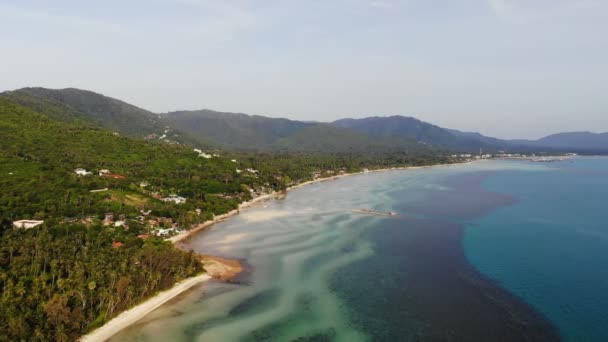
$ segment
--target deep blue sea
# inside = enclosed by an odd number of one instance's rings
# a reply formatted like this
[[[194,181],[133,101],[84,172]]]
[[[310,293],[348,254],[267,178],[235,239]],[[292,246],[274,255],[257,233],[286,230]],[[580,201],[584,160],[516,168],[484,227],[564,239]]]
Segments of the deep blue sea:
[[[552,163],[536,163],[524,161],[484,161],[461,165],[364,174],[318,183],[289,192],[286,198],[267,202],[197,235],[184,245],[198,252],[240,259],[249,270],[232,283],[213,282],[205,284],[166,304],[132,327],[114,337],[112,341],[504,341],[608,341],[608,158],[580,157]],[[352,210],[363,208],[399,212],[399,217],[364,215]]]
[[[510,205],[498,208],[475,220],[465,229],[464,244],[467,258],[480,272],[496,280],[499,284],[535,307],[557,326],[563,338],[569,341],[608,341],[608,158],[577,158],[548,165],[549,171],[500,171],[482,181],[483,189],[513,196],[517,201]]]

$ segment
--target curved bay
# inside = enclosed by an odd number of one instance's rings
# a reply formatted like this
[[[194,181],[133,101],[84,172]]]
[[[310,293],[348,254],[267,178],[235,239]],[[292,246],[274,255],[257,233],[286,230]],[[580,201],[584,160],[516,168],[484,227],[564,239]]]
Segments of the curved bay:
[[[504,314],[505,306],[518,317],[533,318],[529,323],[546,341],[554,338],[548,325],[528,307],[481,276],[468,264],[462,250],[462,217],[455,221],[441,200],[468,199],[447,193],[461,190],[447,183],[453,177],[502,169],[493,163],[366,174],[315,184],[290,192],[285,199],[266,202],[262,208],[253,208],[196,236],[187,242],[187,247],[203,253],[245,260],[252,270],[240,277],[238,284],[213,283],[204,285],[163,306],[132,327],[114,337],[112,341],[350,341],[384,340],[432,338],[445,339],[464,333],[476,340],[492,337],[487,328],[515,324],[505,335],[505,340],[517,340],[522,330]],[[403,214],[397,218],[372,216],[353,213],[355,208],[376,208],[383,211],[394,210]],[[477,310],[471,318],[481,317],[481,323],[472,323],[456,317],[466,316],[469,309]],[[438,313],[454,316],[440,324],[433,316],[441,317]],[[472,307],[445,309],[471,300]],[[470,198],[474,198],[479,189],[471,189]]]

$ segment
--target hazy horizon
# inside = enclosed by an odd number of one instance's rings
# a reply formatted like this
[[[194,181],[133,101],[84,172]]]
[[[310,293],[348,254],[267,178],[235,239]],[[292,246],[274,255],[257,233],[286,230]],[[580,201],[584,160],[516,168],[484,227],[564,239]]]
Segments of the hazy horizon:
[[[162,0],[122,2],[112,1],[81,3],[65,0],[49,3],[31,0],[14,3],[0,0],[0,29],[10,33],[3,38],[0,89],[11,90],[24,87],[77,88],[98,92],[154,112],[207,109],[310,121],[333,121],[340,118],[396,115],[411,116],[442,127],[476,132],[499,138],[536,138],[564,131],[608,132],[608,98],[602,90],[608,75],[608,44],[603,37],[608,31],[608,2],[597,0],[466,0],[461,2],[412,0],[404,1],[377,0],[295,1],[264,1]]]

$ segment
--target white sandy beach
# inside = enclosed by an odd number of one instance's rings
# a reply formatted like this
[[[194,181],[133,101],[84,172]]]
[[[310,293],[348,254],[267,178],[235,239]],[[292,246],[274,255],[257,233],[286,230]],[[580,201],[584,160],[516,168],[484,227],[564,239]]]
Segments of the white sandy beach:
[[[190,237],[194,235],[198,232],[214,224],[222,221],[228,218],[237,214],[242,210],[250,207],[255,204],[265,200],[271,199],[281,194],[274,192],[273,193],[260,196],[255,198],[250,201],[244,202],[240,204],[238,209],[233,210],[225,214],[215,216],[213,220],[209,220],[195,226],[191,229],[178,234],[166,240],[168,240],[175,244]]]
[[[84,336],[79,340],[82,342],[99,342],[108,340],[114,335],[122,330],[135,323],[156,309],[163,304],[167,302],[183,292],[199,284],[212,279],[211,275],[203,274],[195,277],[189,278],[175,285],[170,289],[164,291],[136,306],[122,313],[109,321],[99,328]]]

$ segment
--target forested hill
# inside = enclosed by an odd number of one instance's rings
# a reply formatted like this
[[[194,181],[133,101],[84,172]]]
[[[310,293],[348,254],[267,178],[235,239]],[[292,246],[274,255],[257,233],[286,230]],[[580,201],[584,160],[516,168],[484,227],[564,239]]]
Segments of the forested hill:
[[[0,341],[37,340],[72,340],[157,292],[172,286],[175,282],[203,271],[194,255],[176,249],[162,238],[236,208],[239,203],[261,194],[283,189],[296,182],[369,168],[451,162],[449,158],[435,153],[396,152],[369,155],[343,154],[226,154],[212,150],[195,150],[191,147],[134,139],[91,125],[88,120],[53,103],[39,102],[33,110],[5,97],[0,98],[0,235]],[[43,221],[40,225],[30,229],[13,227],[13,221],[24,219]]]
[[[581,151],[589,153],[608,154],[608,133],[576,132],[565,132],[563,133],[553,134],[534,141],[526,140],[517,140],[512,142],[516,143],[534,146],[538,148],[550,148],[567,152],[577,152]]]
[[[147,233],[144,222],[132,220],[140,208],[162,209],[158,200],[132,186],[138,178],[160,183],[159,177],[177,176],[186,171],[189,165],[178,165],[186,154],[169,145],[144,143],[116,136],[111,132],[99,130],[75,121],[71,123],[56,120],[47,115],[34,112],[6,99],[0,99],[0,223],[0,341],[42,340],[71,341],[129,307],[183,279],[203,271],[201,265],[194,255],[177,250],[170,244],[158,239],[141,239],[138,235]],[[79,177],[74,174],[75,167],[103,167],[129,177],[122,179],[90,175]],[[43,225],[27,230],[12,227],[12,220],[35,219],[43,221]],[[127,225],[103,225],[100,220],[107,211],[124,219]],[[161,154],[178,155],[165,161],[160,158]],[[91,193],[90,189],[108,188],[103,193]]]
[[[352,120],[363,125],[348,126],[343,120],[334,124],[297,121],[293,120],[235,113],[218,112],[210,110],[186,111],[179,111],[162,114],[157,114],[109,97],[89,91],[71,88],[64,89],[25,88],[0,94],[35,111],[43,110],[58,120],[68,120],[79,119],[127,136],[207,147],[215,146],[220,148],[243,151],[274,151],[331,153],[348,152],[373,153],[399,150],[403,151],[428,150],[434,147],[461,150],[474,150],[479,148],[480,144],[476,139],[464,139],[453,135],[446,130],[412,119],[413,126],[406,128],[404,124],[399,125],[400,130],[381,135],[374,127],[367,127],[368,121]],[[423,129],[424,133],[415,132],[420,124],[434,129]]]
[[[91,123],[126,136],[173,143],[184,143],[200,147],[217,147],[240,151],[259,151],[274,152],[279,151],[332,153],[349,152],[370,153],[395,151],[429,150],[429,144],[419,144],[411,137],[378,137],[324,123],[315,123],[234,113],[215,112],[210,110],[188,111],[179,111],[160,115],[109,97],[89,91],[71,88],[64,89],[24,88],[18,90],[2,93],[0,96],[13,100],[35,111],[43,111],[54,118],[62,121],[79,120],[83,123]]]
[[[218,145],[238,150],[253,150],[270,151],[274,150],[334,152],[356,151],[372,153],[379,151],[410,150],[436,148],[455,151],[479,151],[480,148],[489,151],[521,149],[520,145],[472,133],[466,133],[443,128],[409,117],[398,116],[384,117],[372,117],[360,119],[344,119],[329,123],[304,122],[285,119],[278,119],[261,116],[200,110],[201,111],[182,111],[166,113],[162,116],[175,127],[194,136],[205,136]]]
[[[236,113],[218,112],[210,110],[180,111],[158,114],[94,92],[71,88],[64,89],[24,88],[18,90],[2,93],[0,97],[8,98],[35,111],[43,110],[47,115],[62,121],[78,120],[127,136],[168,143],[178,143],[207,148],[215,147],[236,151],[345,153],[349,152],[364,153],[382,153],[398,151],[417,151],[425,153],[439,149],[460,152],[477,152],[481,149],[488,152],[506,151],[511,152],[554,152],[608,153],[605,135],[581,132],[556,134],[537,140],[504,140],[473,133],[444,128],[411,117],[397,116],[337,120],[331,123],[308,122]]]
[[[487,137],[474,133],[466,133],[454,130],[446,129],[411,117],[395,116],[388,117],[371,117],[359,119],[343,119],[332,122],[332,125],[343,128],[351,129],[374,137],[407,137],[423,143],[439,147],[456,151],[478,151],[482,149],[493,151],[513,149],[515,146],[508,142],[497,139]]]
[[[265,150],[275,149],[277,141],[288,137],[301,129],[316,125],[312,123],[306,123],[292,120],[259,116],[251,116],[246,114],[218,112],[210,110],[199,110],[197,111],[180,111],[163,114],[162,117],[175,127],[196,136],[204,136],[221,146],[234,149]]]
[[[430,146],[418,143],[413,137],[379,137],[325,123],[304,122],[285,119],[235,113],[226,113],[207,110],[198,111],[182,111],[163,114],[164,119],[178,129],[194,136],[204,136],[218,145],[227,148],[244,151],[281,151],[330,153],[349,152],[366,153],[387,152],[396,150],[429,152],[433,150]]]
[[[78,119],[82,122],[89,122],[112,131],[131,137],[193,144],[200,146],[210,146],[210,142],[202,137],[193,137],[176,130],[159,115],[119,100],[89,91],[72,88],[60,89],[51,89],[39,88],[25,88],[0,94],[1,96],[12,100],[35,111],[43,111],[55,119],[66,121]]]

